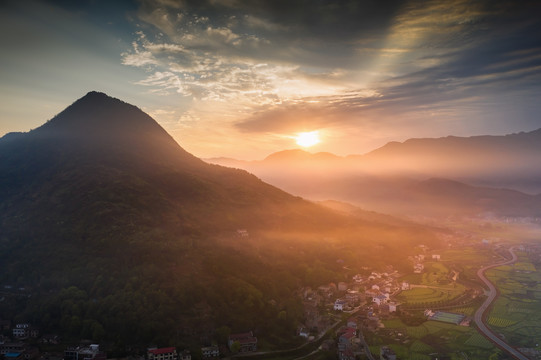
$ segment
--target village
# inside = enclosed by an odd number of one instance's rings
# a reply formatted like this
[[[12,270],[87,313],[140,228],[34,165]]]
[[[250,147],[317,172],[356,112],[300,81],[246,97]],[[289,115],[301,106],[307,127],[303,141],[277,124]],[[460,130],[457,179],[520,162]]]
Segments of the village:
[[[422,287],[403,280],[405,276],[389,265],[384,271],[372,271],[368,268],[364,269],[364,274],[353,275],[348,282],[328,283],[315,288],[305,287],[299,289],[295,295],[301,298],[304,310],[304,320],[297,330],[297,336],[304,339],[305,344],[319,344],[319,350],[334,353],[339,360],[353,360],[357,358],[373,359],[378,354],[380,359],[397,359],[392,349],[384,344],[379,348],[380,354],[371,353],[363,333],[368,334],[379,331],[385,331],[382,319],[391,319],[401,312],[401,304],[397,295],[414,287]],[[40,345],[63,344],[57,335],[41,334],[38,328],[27,323],[12,324],[9,320],[0,320],[0,328],[4,335],[0,336],[0,355],[6,360],[106,360],[107,354],[100,350],[100,344],[86,343],[66,347],[63,353],[40,353]],[[146,353],[137,355],[136,359],[161,360],[171,360],[212,359],[252,354],[264,354],[258,347],[258,339],[251,330],[244,333],[229,334],[227,344],[205,344],[195,353],[187,349],[178,349],[174,346],[162,347],[151,346],[146,349]],[[468,327],[470,318],[464,315],[426,309],[424,313],[425,319],[452,323]],[[412,275],[424,273],[424,261],[437,262],[442,258],[439,254],[429,254],[425,253],[410,257]],[[389,335],[407,342],[407,336],[389,329]],[[455,283],[459,274],[451,270],[447,276],[450,283]]]

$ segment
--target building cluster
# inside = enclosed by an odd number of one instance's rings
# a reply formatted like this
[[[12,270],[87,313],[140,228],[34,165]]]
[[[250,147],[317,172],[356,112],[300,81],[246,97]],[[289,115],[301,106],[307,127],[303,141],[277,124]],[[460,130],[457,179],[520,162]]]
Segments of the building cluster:
[[[417,274],[422,273],[424,270],[424,264],[423,264],[426,258],[426,254],[420,254],[413,256],[409,257],[409,258],[413,263],[413,272]],[[432,260],[439,261],[441,260],[441,255],[439,254],[431,254],[430,257]],[[427,247],[423,247],[423,251],[427,251]]]
[[[163,348],[151,347],[147,349],[146,359],[149,360],[191,360],[191,354],[189,350],[184,350],[178,354],[176,347],[165,347]]]
[[[11,333],[12,337],[5,337],[0,334],[0,356],[7,360],[18,360],[22,359],[27,360],[37,359],[39,356],[39,349],[35,346],[29,344],[30,340],[35,343],[36,339],[41,342],[39,328],[27,323],[19,323],[12,327],[12,321],[0,319],[0,331],[4,333]]]
[[[257,349],[257,339],[251,331],[245,333],[231,334],[228,339],[228,344],[229,350],[233,353],[240,353],[255,352]],[[187,349],[178,353],[176,347],[168,347],[160,348],[152,347],[147,349],[146,360],[192,360],[191,352]],[[219,346],[215,345],[201,347],[201,356],[203,360],[218,359],[226,350],[224,347],[221,351]]]
[[[39,336],[39,329],[27,323],[16,324],[12,328],[11,321],[0,319],[0,331],[12,333],[12,337],[7,337],[0,335],[0,359],[5,360],[36,360],[42,358],[51,358],[67,360],[106,360],[106,353],[99,350],[99,344],[72,346],[66,348],[63,354],[59,353],[53,356],[50,354],[40,354],[38,347],[29,343],[51,344],[58,345],[61,339],[56,335],[47,335]],[[253,352],[257,350],[257,336],[256,338],[251,331],[246,333],[230,334],[228,341],[228,349],[224,346],[221,348],[215,345],[201,347],[201,354],[203,359],[207,360],[220,358],[220,356],[229,351],[232,353],[242,353]],[[192,357],[190,351],[186,349],[180,352],[174,347],[151,347],[147,349],[145,358],[148,360],[191,360]]]
[[[339,329],[337,333],[338,338],[337,347],[337,352],[339,360],[354,360],[362,354],[364,353],[364,348],[361,343],[358,332],[360,327],[359,322],[360,320],[356,318],[351,318],[347,320],[347,325]]]
[[[100,351],[99,344],[92,344],[87,346],[68,347],[64,352],[64,360],[106,360],[107,357],[105,352]]]
[[[422,272],[424,269],[424,265],[423,263],[426,255],[420,254],[412,257],[413,263],[413,272],[417,274],[422,273]]]

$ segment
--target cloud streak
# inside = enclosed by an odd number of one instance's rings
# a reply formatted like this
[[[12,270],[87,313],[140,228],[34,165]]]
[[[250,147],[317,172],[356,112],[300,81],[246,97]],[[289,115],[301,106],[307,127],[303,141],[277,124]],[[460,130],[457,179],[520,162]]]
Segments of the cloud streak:
[[[132,49],[123,54],[123,64],[144,69],[148,78],[137,82],[158,94],[176,93],[197,102],[200,108],[205,101],[219,108],[230,127],[244,133],[282,134],[326,128],[377,129],[379,133],[388,132],[390,138],[421,130],[429,136],[463,133],[469,123],[471,131],[513,132],[518,127],[536,126],[539,102],[528,100],[541,95],[541,21],[531,15],[541,10],[536,2],[478,1],[389,1],[382,5],[351,1],[327,2],[287,1],[177,1],[144,0],[138,14],[142,25]],[[521,103],[521,125],[513,124],[504,116],[515,116]],[[198,121],[210,121],[201,113]]]

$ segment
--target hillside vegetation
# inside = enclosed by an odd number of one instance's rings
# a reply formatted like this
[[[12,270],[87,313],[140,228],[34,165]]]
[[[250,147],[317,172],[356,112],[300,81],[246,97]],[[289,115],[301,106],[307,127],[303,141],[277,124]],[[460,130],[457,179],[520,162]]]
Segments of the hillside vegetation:
[[[101,93],[91,92],[42,126],[26,134],[13,134],[0,139],[0,284],[25,289],[7,294],[0,304],[0,317],[34,323],[46,333],[59,332],[67,341],[81,339],[108,340],[121,350],[127,345],[143,347],[149,344],[186,346],[205,337],[223,341],[228,333],[252,330],[272,347],[294,345],[294,330],[304,314],[296,291],[302,286],[314,286],[343,280],[365,267],[405,266],[406,254],[417,244],[433,245],[438,241],[433,230],[404,222],[393,224],[347,216],[286,193],[243,171],[207,164],[183,150],[154,120],[137,108]],[[249,237],[237,236],[237,229],[247,229]]]

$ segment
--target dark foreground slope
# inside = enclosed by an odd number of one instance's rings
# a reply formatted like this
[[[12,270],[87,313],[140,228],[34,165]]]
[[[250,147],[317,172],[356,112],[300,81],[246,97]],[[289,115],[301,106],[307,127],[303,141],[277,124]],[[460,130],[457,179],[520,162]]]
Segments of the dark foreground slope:
[[[0,285],[25,288],[23,295],[10,293],[0,305],[0,317],[39,324],[44,332],[59,332],[67,339],[89,338],[96,341],[107,339],[115,343],[145,346],[149,343],[179,345],[202,336],[219,338],[229,331],[255,330],[271,343],[283,345],[303,315],[299,301],[293,294],[302,284],[315,285],[348,278],[337,259],[346,260],[353,272],[363,266],[396,261],[396,265],[405,258],[404,247],[395,246],[399,242],[412,249],[416,243],[429,244],[435,240],[432,233],[418,226],[381,224],[349,218],[284,192],[243,171],[206,164],[183,150],[154,120],[137,108],[101,93],[91,92],[44,125],[28,133],[5,136],[0,142]],[[236,229],[248,229],[249,237],[236,237]],[[376,256],[383,248],[388,256],[382,260]]]

